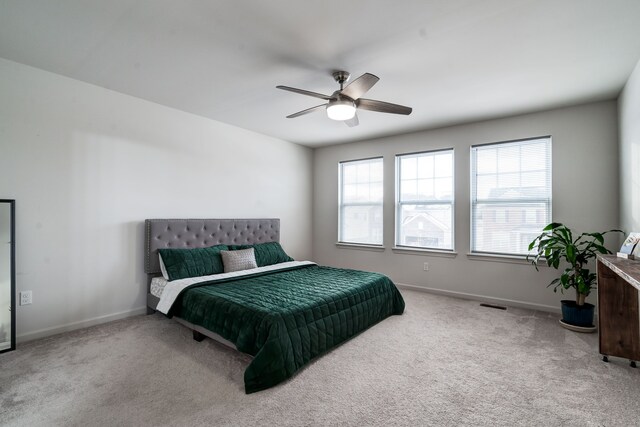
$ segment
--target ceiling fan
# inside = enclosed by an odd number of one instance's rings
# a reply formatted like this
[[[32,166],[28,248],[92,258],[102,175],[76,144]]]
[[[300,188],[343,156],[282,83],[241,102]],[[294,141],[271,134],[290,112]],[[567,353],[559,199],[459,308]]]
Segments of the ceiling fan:
[[[287,116],[287,118],[295,118],[313,112],[322,108],[326,108],[327,116],[332,120],[342,121],[350,127],[357,126],[359,122],[356,109],[360,109],[387,113],[408,115],[412,112],[412,108],[396,104],[380,101],[362,98],[361,97],[379,81],[378,77],[370,73],[366,73],[354,80],[345,87],[342,86],[350,79],[350,73],[343,71],[335,71],[332,75],[336,82],[340,85],[340,89],[335,91],[331,96],[300,89],[279,85],[276,88],[322,99],[329,102],[312,107]]]

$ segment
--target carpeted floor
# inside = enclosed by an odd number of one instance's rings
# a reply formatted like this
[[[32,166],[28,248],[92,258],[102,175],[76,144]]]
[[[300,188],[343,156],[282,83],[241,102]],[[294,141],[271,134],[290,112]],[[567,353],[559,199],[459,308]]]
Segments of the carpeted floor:
[[[25,426],[162,425],[323,425],[524,425],[628,426],[640,425],[640,369],[632,369],[626,360],[615,359],[609,364],[601,362],[597,350],[597,334],[578,334],[561,328],[555,315],[519,309],[499,310],[481,307],[475,302],[403,290],[407,305],[405,315],[391,317],[309,365],[289,381],[266,391],[245,396],[243,389],[243,373],[249,358],[208,339],[200,343],[193,341],[189,330],[159,314],[135,317],[20,345],[17,351],[0,355],[0,424]]]

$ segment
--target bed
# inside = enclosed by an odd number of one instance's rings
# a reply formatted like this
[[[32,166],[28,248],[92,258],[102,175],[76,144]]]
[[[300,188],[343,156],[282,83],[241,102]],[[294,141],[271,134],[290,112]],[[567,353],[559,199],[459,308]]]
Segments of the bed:
[[[404,300],[391,280],[382,274],[321,266],[309,261],[295,261],[285,255],[268,253],[265,259],[265,248],[279,247],[280,219],[147,219],[145,223],[145,270],[149,278],[147,302],[149,314],[158,311],[193,329],[194,339],[200,341],[206,336],[254,357],[244,373],[245,393],[252,393],[271,387],[291,377],[307,363],[391,315],[404,313]],[[230,251],[250,249],[258,261],[257,268],[192,277],[183,277],[168,281],[162,278],[158,252],[167,253],[166,249],[208,249],[212,247]]]

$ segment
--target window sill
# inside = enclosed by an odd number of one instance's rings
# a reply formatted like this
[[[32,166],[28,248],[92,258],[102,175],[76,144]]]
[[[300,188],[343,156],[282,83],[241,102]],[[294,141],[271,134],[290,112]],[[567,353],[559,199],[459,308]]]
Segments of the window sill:
[[[414,255],[429,256],[441,257],[450,258],[455,258],[458,253],[454,251],[450,251],[433,249],[420,248],[404,247],[400,247],[396,246],[392,248],[393,253],[398,253]]]
[[[381,245],[360,244],[354,243],[336,242],[336,246],[340,248],[361,250],[379,252],[385,252],[385,247]]]
[[[517,264],[530,265],[532,261],[527,261],[526,256],[510,255],[489,254],[477,253],[467,253],[467,258],[471,260],[478,261],[482,261],[497,262]],[[541,259],[538,263],[539,266],[546,266],[546,261]]]

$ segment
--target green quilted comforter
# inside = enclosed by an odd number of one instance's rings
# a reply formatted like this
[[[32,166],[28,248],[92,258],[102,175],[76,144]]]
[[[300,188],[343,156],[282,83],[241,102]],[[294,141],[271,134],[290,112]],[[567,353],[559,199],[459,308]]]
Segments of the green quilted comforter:
[[[287,379],[311,360],[391,315],[403,313],[405,304],[401,295],[391,280],[383,275],[376,273],[310,265],[290,270],[272,272],[262,275],[231,279],[220,282],[199,284],[184,291],[177,299],[169,313],[214,332],[235,344],[238,350],[254,356],[244,375],[246,393],[256,392],[273,386]]]

